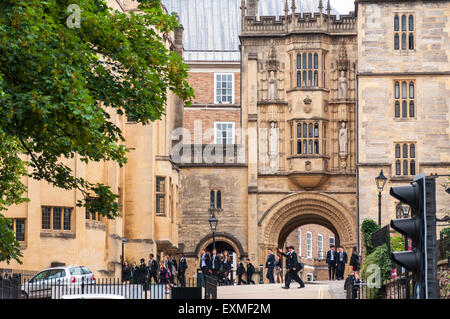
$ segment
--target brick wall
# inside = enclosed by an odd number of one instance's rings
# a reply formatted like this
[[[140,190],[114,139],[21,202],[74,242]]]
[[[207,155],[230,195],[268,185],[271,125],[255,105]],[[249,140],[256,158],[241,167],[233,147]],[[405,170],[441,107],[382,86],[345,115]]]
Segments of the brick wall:
[[[214,104],[214,72],[190,72],[190,76],[188,80],[189,83],[194,90],[195,97],[194,104]],[[240,72],[229,72],[234,74],[234,94],[235,104],[240,104]],[[219,73],[225,73],[224,71]]]

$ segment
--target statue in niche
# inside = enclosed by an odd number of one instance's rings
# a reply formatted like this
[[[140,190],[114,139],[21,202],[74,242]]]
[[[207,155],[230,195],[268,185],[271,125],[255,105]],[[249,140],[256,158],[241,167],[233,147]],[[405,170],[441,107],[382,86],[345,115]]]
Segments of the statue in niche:
[[[270,71],[269,83],[268,96],[268,100],[270,100],[272,101],[277,99],[277,93],[276,80],[274,71]]]
[[[348,134],[346,124],[346,122],[342,122],[341,125],[341,127],[339,131],[339,153],[342,154],[347,154],[347,148]]]
[[[338,100],[345,100],[347,97],[347,88],[348,88],[347,84],[347,80],[345,76],[345,72],[343,71],[341,71],[341,75],[338,80]]]
[[[278,151],[278,129],[276,126],[276,122],[271,122],[270,126],[269,137],[269,154],[270,168],[272,169],[276,169],[277,167]]]

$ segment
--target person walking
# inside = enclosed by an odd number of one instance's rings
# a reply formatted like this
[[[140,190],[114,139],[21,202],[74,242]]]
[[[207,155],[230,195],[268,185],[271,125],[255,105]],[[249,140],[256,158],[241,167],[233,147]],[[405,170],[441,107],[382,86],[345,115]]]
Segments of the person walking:
[[[205,250],[206,249],[202,249],[201,253],[200,262],[200,267],[204,276],[209,274],[210,266],[210,260],[209,256]]]
[[[138,276],[137,283],[141,284],[145,284],[146,280],[147,277],[148,279],[148,269],[144,258],[141,258],[140,260],[140,264],[138,272]]]
[[[282,281],[281,277],[282,263],[282,259],[277,255],[275,255],[275,277],[276,283],[281,283]]]
[[[267,272],[266,276],[269,281],[270,284],[275,283],[274,276],[275,260],[275,256],[270,248],[269,250],[268,248],[268,255],[267,257],[265,266],[267,270]]]
[[[186,283],[185,274],[186,270],[188,267],[187,262],[185,258],[183,253],[180,253],[181,256],[179,260],[179,265],[177,278],[180,283],[181,287],[186,287]]]
[[[135,261],[133,261],[132,266],[130,270],[130,283],[132,284],[136,284],[138,279],[139,273],[139,268],[137,266]]]
[[[130,282],[131,274],[131,270],[129,266],[127,261],[124,261],[124,264],[122,270],[122,283],[124,283],[129,284]]]
[[[223,275],[224,283],[225,285],[229,285],[231,281],[230,282],[229,275],[232,267],[231,263],[232,264],[231,256],[229,255],[228,251],[225,250],[223,253],[223,264],[222,262],[223,270]]]
[[[151,284],[152,277],[156,285],[158,283],[158,279],[157,275],[158,269],[158,264],[156,260],[155,261],[154,256],[152,253],[150,254],[149,255],[148,269],[149,273],[149,281],[148,279],[149,284]]]
[[[335,280],[336,271],[337,259],[337,253],[335,250],[335,246],[331,244],[330,249],[327,253],[326,258],[326,262],[328,265],[329,280]]]
[[[253,273],[254,275],[255,269],[253,265],[252,265],[250,260],[251,259],[247,258],[247,270],[246,274],[247,284],[250,285],[251,283],[255,284],[255,283],[252,279]]]
[[[217,278],[218,272],[221,266],[221,261],[219,255],[217,255],[217,252],[215,248],[212,253],[211,262],[211,266],[210,273],[216,278]]]
[[[359,256],[357,251],[357,247],[353,247],[352,255],[351,256],[349,265],[351,266],[351,270],[354,272],[355,276],[355,277],[359,278],[360,262],[360,256]]]
[[[358,295],[359,287],[360,282],[359,277],[356,276],[354,271],[351,271],[345,281],[344,286],[344,292],[346,295],[346,299],[357,299]]]
[[[337,280],[343,280],[344,278],[345,266],[347,263],[347,255],[342,246],[341,245],[338,249],[337,268]]]
[[[238,278],[238,283],[236,284],[241,285],[241,283],[247,284],[245,283],[247,282],[243,280],[242,277],[245,272],[246,272],[245,267],[239,256],[237,259],[237,265],[236,274]]]
[[[293,246],[288,246],[288,252],[286,255],[280,248],[279,251],[288,259],[286,260],[287,276],[285,286],[282,286],[283,289],[288,289],[290,288],[290,284],[292,280],[296,281],[300,285],[299,288],[303,288],[306,286],[298,275],[298,271],[300,270],[300,263],[298,262],[298,258]]]
[[[177,284],[175,282],[175,278],[177,278],[178,267],[177,264],[176,260],[171,253],[170,255],[169,253],[168,262],[168,267],[170,271],[170,276],[169,278],[170,282],[173,286],[177,286]]]
[[[159,272],[159,283],[165,285],[165,292],[167,295],[170,291],[169,274],[169,273],[168,269],[164,260],[162,260],[160,261]]]

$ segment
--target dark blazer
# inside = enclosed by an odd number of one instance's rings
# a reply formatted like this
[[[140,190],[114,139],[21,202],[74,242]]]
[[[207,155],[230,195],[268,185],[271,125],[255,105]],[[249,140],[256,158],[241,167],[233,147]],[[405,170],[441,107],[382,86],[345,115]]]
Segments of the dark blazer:
[[[327,252],[326,259],[326,263],[331,266],[335,266],[337,261],[338,255],[337,257],[337,252],[335,251],[333,252],[334,258],[333,262],[331,259],[331,255],[332,253],[331,249]]]
[[[347,260],[347,255],[345,251],[343,251],[343,261],[341,261],[345,264],[347,263],[348,259]],[[339,252],[337,255],[337,262],[340,263],[340,262],[339,258],[340,254]]]
[[[361,268],[360,267],[359,255],[353,252],[350,261],[350,266],[354,267],[353,268],[353,270],[357,271]]]
[[[122,280],[125,281],[129,281],[131,276],[131,270],[129,266],[124,266],[122,270]]]
[[[251,278],[251,277],[253,274],[255,270],[254,266],[250,263],[248,263],[247,266],[247,277],[250,278]]]
[[[231,258],[230,256],[226,256],[228,257],[222,261],[224,262],[222,262],[224,272],[228,272],[230,271],[232,266],[231,263],[232,263]]]
[[[154,259],[151,261],[149,261],[148,266],[148,267],[150,274],[156,274],[158,270],[158,264],[156,260]]]
[[[175,258],[170,259],[168,260],[168,264],[170,268],[170,270],[172,270],[171,268],[172,264],[175,268],[175,270],[178,270],[178,266]]]
[[[246,272],[245,267],[242,261],[240,261],[237,265],[236,275],[239,275],[237,276],[244,274]]]
[[[298,262],[298,258],[296,252],[294,251],[292,251],[291,255],[290,253],[291,261],[291,265],[290,269],[296,268],[295,269],[295,271],[299,271],[300,269],[300,263]]]
[[[271,254],[267,257],[265,267],[268,268],[274,268],[275,266],[275,256],[273,253]]]
[[[184,258],[183,257],[182,261],[180,257],[179,264],[179,272],[183,273],[184,272],[185,272],[188,267],[186,259]]]
[[[219,255],[217,255],[214,257],[213,255],[211,256],[210,269],[219,270],[222,262]],[[214,263],[214,269],[213,266],[213,261]]]
[[[211,267],[211,260],[208,254],[206,252],[205,254],[205,263],[207,268],[210,269]],[[200,256],[200,268],[202,268],[202,264],[201,260],[202,256]]]

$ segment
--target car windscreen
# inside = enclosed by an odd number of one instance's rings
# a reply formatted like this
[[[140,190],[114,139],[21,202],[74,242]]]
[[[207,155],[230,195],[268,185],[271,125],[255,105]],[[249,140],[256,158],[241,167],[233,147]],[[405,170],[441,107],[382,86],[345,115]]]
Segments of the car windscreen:
[[[73,268],[69,268],[70,275],[82,275],[84,274],[81,268],[82,267],[71,267]]]
[[[87,267],[83,266],[81,266],[81,268],[83,272],[83,274],[91,274],[92,273]]]
[[[50,272],[49,270],[45,270],[47,271],[43,271],[39,273],[30,280],[30,282],[35,282],[47,279]]]
[[[49,274],[47,279],[50,280],[55,279],[64,278],[66,274],[64,269],[53,269],[49,271]]]

